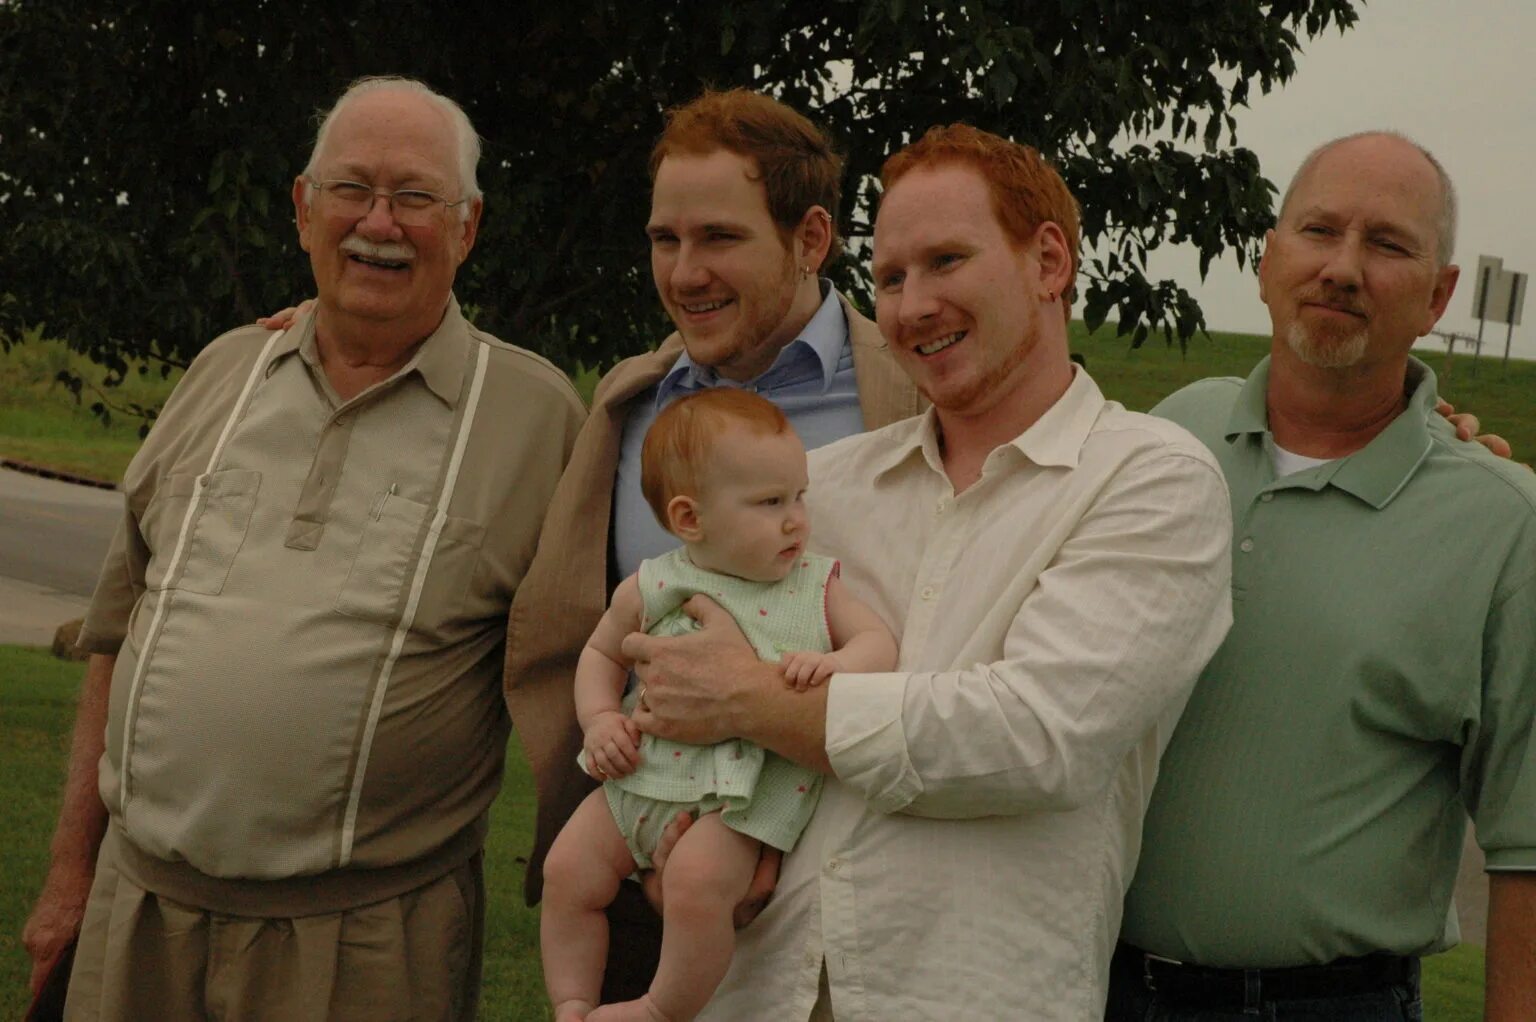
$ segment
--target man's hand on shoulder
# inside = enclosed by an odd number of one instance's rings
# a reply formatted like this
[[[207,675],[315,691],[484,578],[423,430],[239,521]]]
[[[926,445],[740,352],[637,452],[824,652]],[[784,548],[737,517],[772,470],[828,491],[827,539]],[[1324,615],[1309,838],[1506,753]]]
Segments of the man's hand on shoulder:
[[[1513,459],[1512,446],[1501,435],[1480,433],[1481,426],[1479,418],[1475,414],[1468,412],[1456,412],[1453,405],[1442,398],[1438,401],[1435,411],[1447,419],[1454,428],[1458,439],[1464,441],[1475,441],[1483,446],[1496,456],[1507,459]]]
[[[302,301],[299,305],[287,307],[267,316],[258,317],[256,324],[269,330],[274,331],[286,330],[298,319],[310,311],[315,303],[315,299],[310,298]]]

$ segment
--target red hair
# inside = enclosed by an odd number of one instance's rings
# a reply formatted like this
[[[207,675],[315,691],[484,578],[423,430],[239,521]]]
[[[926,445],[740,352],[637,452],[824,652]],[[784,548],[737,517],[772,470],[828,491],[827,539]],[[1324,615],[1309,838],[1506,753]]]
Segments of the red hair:
[[[1075,278],[1079,263],[1080,215],[1078,205],[1055,167],[1035,149],[963,123],[932,127],[919,139],[890,156],[881,168],[881,182],[886,191],[910,171],[957,163],[972,168],[987,182],[992,198],[994,213],[1008,237],[1021,246],[1046,222],[1056,223],[1066,238],[1070,260],[1070,273],[1062,295],[1063,312],[1070,320],[1070,306],[1075,296]]]
[[[645,498],[662,526],[668,529],[667,506],[678,495],[698,495],[700,468],[705,465],[719,434],[733,423],[760,435],[776,435],[791,430],[787,419],[778,406],[754,393],[719,386],[680,398],[662,410],[645,435],[641,456],[641,488]]]
[[[811,208],[818,205],[827,210],[831,220],[832,244],[826,261],[836,259],[843,247],[837,232],[844,158],[835,152],[827,135],[801,113],[762,93],[738,88],[725,91],[708,90],[691,102],[668,110],[665,128],[650,157],[649,172],[653,183],[662,160],[674,154],[706,155],[722,148],[752,161],[765,188],[770,215],[782,232],[792,232]]]

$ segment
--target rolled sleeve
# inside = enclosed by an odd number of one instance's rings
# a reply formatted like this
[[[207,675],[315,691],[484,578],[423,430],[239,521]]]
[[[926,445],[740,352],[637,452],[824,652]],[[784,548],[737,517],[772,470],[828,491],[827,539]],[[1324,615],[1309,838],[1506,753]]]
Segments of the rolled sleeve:
[[[861,792],[873,810],[888,813],[901,811],[922,792],[922,782],[909,755],[904,721],[907,674],[889,673],[836,674],[829,680],[826,741],[826,749],[833,771],[840,779]]]

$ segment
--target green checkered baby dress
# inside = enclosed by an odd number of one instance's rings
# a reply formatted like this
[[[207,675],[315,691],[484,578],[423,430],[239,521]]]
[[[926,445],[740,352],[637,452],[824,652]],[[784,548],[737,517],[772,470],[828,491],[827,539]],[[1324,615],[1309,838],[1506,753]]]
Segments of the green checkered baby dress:
[[[689,745],[644,735],[641,746],[642,765],[631,775],[604,783],[609,805],[640,867],[646,868],[657,837],[679,810],[721,811],[724,824],[785,852],[791,850],[814,811],[822,776],[745,740],[733,739],[711,746]],[[692,596],[703,593],[729,611],[761,659],[775,663],[785,654],[798,651],[828,652],[832,647],[826,617],[826,588],[838,565],[834,559],[806,553],[782,581],[754,582],[697,568],[681,548],[641,564],[638,580],[644,607],[643,630],[658,636],[682,635],[698,627],[680,607]],[[625,706],[632,710],[633,693]]]

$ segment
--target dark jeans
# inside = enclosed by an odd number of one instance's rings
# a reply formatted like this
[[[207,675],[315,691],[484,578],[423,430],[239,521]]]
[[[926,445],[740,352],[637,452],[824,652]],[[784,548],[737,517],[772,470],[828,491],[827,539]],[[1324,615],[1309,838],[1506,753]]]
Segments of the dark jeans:
[[[1258,1004],[1246,1012],[1242,1005],[1220,1008],[1182,1005],[1148,988],[1135,957],[1118,952],[1112,964],[1108,1001],[1105,1016],[1106,1022],[1422,1022],[1423,1014],[1417,974],[1407,983],[1385,987],[1377,991],[1326,998],[1269,1001],[1261,995]]]
[[[625,881],[607,913],[610,929],[610,940],[601,998],[604,1004],[635,999],[648,991],[658,965],[662,928],[661,919],[651,907],[638,884]]]

